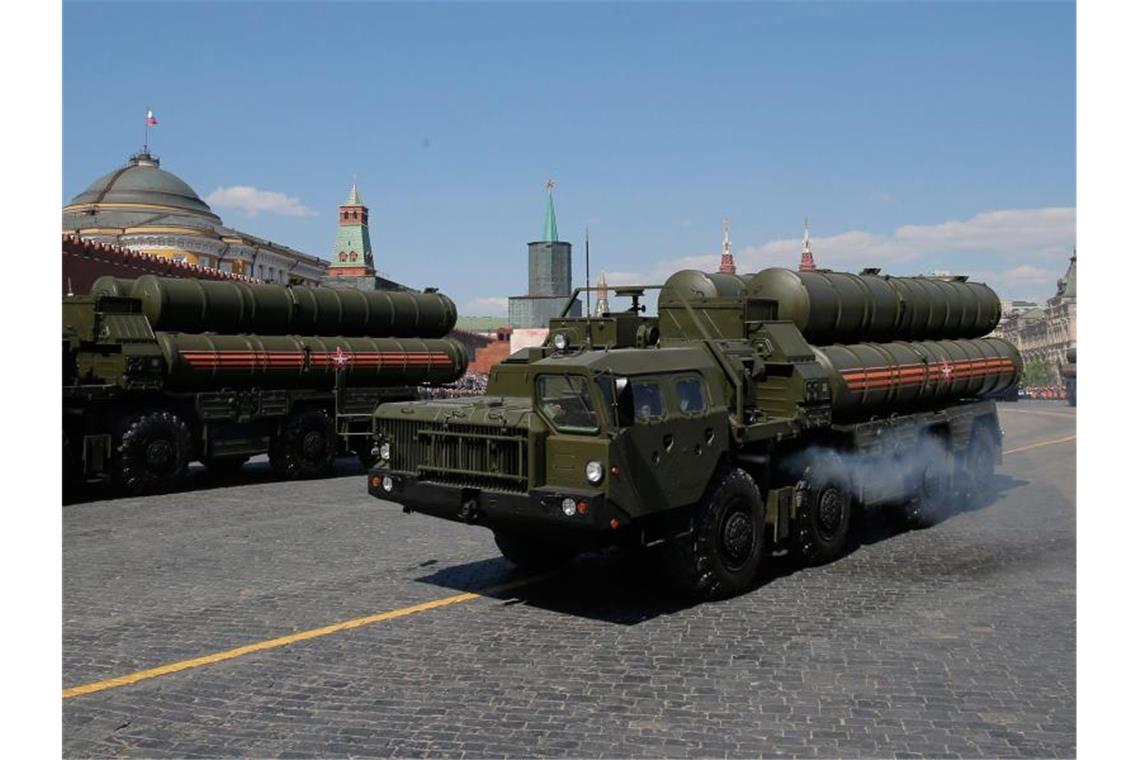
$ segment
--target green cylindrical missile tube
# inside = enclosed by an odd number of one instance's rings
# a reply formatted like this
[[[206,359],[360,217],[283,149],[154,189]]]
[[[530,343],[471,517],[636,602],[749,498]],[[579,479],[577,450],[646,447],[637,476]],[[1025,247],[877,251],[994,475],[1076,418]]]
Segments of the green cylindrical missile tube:
[[[673,274],[665,282],[658,296],[658,309],[662,339],[699,339],[705,331],[717,337],[744,337],[745,312],[741,308],[741,295],[746,291],[748,280],[737,275],[722,273],[708,273],[697,270],[682,270]],[[693,323],[694,316],[701,322],[701,327]]]
[[[107,296],[130,297],[135,280],[127,278],[120,278],[109,275],[105,275],[96,279],[93,284],[90,291],[90,295],[97,296]]]
[[[318,334],[324,335],[438,338],[447,334],[455,325],[457,312],[454,302],[443,294],[284,286],[271,284],[168,278],[145,274],[134,282],[130,295],[141,300],[144,312],[155,330],[178,332],[252,333],[262,335]]]
[[[938,341],[842,344],[813,348],[816,358],[828,372],[834,413],[839,417],[868,413],[880,410],[912,408],[950,400],[996,395],[1016,386],[1022,370],[1022,360],[1019,352],[1010,342],[996,338]]]
[[[342,372],[345,384],[350,387],[412,385],[423,383],[441,384],[456,381],[466,370],[468,359],[464,345],[453,339],[367,338],[193,334],[158,332],[156,336],[168,370],[169,387],[184,389],[263,386],[294,388],[333,388],[338,370]]]
[[[770,299],[778,304],[778,319],[793,321],[811,344],[822,345],[868,341],[933,340],[978,338],[991,332],[1001,318],[1001,305],[996,293],[983,283],[927,277],[897,277],[829,271],[801,272],[771,267],[754,275],[748,283],[747,297]]]

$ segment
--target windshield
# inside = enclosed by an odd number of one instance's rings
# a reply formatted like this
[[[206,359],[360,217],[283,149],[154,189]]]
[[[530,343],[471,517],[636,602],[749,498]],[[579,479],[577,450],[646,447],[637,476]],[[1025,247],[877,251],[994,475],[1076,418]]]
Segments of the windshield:
[[[585,377],[570,375],[540,375],[537,381],[537,392],[539,407],[543,415],[561,432],[579,432],[592,433],[598,431],[598,418]]]

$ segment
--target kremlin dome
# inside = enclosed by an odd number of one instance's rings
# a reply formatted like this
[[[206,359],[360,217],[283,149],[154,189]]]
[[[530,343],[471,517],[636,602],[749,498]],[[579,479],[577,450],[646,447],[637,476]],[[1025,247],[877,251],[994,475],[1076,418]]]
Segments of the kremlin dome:
[[[62,210],[62,232],[80,240],[125,248],[135,252],[246,276],[267,282],[317,284],[324,275],[328,262],[281,244],[266,240],[225,225],[189,184],[174,174],[160,168],[158,158],[145,149],[129,158],[126,164],[102,176],[73,198]]]
[[[145,152],[133,155],[126,165],[107,174],[97,180],[70,202],[69,207],[89,204],[112,205],[124,204],[153,206],[174,209],[207,216],[220,223],[219,219],[188,184],[175,175],[160,168],[158,159]]]

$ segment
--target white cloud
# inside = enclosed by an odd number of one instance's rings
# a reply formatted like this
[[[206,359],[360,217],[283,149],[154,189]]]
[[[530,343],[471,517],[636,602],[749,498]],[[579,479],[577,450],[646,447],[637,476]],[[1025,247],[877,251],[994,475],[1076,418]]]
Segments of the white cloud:
[[[1069,207],[986,211],[964,220],[953,220],[927,225],[903,225],[887,235],[854,229],[827,236],[812,236],[812,246],[817,266],[855,272],[867,267],[881,267],[885,273],[900,275],[944,270],[971,275],[971,279],[989,282],[1004,296],[1051,295],[1053,282],[1063,274],[1075,239],[1076,209]],[[785,238],[737,248],[735,257],[739,273],[758,271],[767,267],[798,267],[802,245],[801,238]],[[709,252],[655,262],[644,272],[607,272],[607,281],[611,284],[660,283],[678,269],[716,270],[720,262],[720,252]]]
[[[208,205],[237,209],[252,217],[262,212],[296,217],[314,216],[317,212],[303,205],[299,199],[279,192],[263,190],[250,186],[239,185],[228,187],[219,187],[204,198]]]
[[[477,297],[466,302],[460,310],[460,314],[475,316],[506,316],[508,309],[508,297]]]
[[[826,237],[812,237],[813,250],[818,264],[831,268],[859,269],[866,266],[883,266],[907,263],[922,264],[935,257],[943,264],[937,268],[953,268],[954,256],[961,254],[981,254],[989,258],[1011,261],[1027,256],[1052,255],[1070,248],[1075,240],[1075,208],[1042,208],[987,211],[965,220],[954,220],[928,225],[905,225],[888,234],[877,234],[853,230]],[[737,256],[737,263],[747,269],[798,262],[802,241],[790,238],[747,248]]]

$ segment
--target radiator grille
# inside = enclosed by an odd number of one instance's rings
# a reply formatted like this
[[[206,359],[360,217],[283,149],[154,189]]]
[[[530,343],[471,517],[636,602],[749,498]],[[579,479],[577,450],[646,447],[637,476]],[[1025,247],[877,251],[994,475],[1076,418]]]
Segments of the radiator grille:
[[[451,424],[445,427],[442,423],[411,420],[387,419],[380,424],[380,432],[387,437],[392,449],[391,469],[398,472],[414,473],[423,481],[510,492],[526,492],[528,483],[528,464],[526,431],[504,430],[495,426]]]

